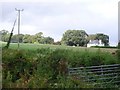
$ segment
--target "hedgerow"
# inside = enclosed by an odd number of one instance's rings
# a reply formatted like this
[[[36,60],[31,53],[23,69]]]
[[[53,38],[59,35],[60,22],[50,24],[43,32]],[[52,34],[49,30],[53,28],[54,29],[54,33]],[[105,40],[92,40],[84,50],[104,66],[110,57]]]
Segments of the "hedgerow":
[[[88,66],[97,65],[110,64],[114,64],[119,63],[119,59],[117,58],[117,54],[116,56],[111,54],[107,52],[103,52],[99,50],[95,52],[91,52],[87,50],[85,51],[81,51],[66,49],[54,49],[46,48],[42,48],[40,49],[31,51],[25,50],[21,50],[7,49],[3,49],[2,56],[2,64],[3,68],[2,73],[3,88],[45,88],[45,87],[52,88],[60,88],[81,87],[79,88],[88,87],[88,88],[93,86],[87,86],[87,84],[81,80],[76,80],[76,79],[69,76],[68,75],[68,67],[73,67]]]

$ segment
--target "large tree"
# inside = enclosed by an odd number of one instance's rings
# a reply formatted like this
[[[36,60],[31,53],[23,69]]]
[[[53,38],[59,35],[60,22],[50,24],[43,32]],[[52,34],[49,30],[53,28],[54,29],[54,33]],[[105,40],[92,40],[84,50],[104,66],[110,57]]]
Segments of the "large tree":
[[[97,34],[97,35],[96,39],[101,40],[103,41],[101,42],[103,42],[105,46],[109,46],[109,36],[101,33]]]
[[[63,43],[67,45],[71,46],[75,45],[74,46],[80,45],[78,46],[83,46],[87,44],[87,36],[88,36],[86,32],[83,30],[68,30],[63,34],[62,41]]]
[[[98,34],[92,34],[88,36],[87,40],[102,40],[102,41],[106,47],[107,46],[109,45],[109,36],[105,34],[101,33],[96,33]]]
[[[34,35],[35,42],[36,42],[40,43],[42,39],[43,35],[43,33],[41,32],[37,33]]]
[[[25,35],[24,35],[23,39],[23,43],[32,43],[32,36],[28,34],[27,34]]]
[[[1,35],[5,35],[9,33],[7,30],[1,30],[0,33]]]
[[[43,37],[41,41],[42,44],[53,44],[54,43],[54,39],[50,37]]]
[[[23,41],[24,34],[18,34],[20,35],[17,34],[13,35],[13,36],[11,40],[11,42],[15,43],[18,42],[18,36],[19,38],[19,42],[22,43]]]
[[[2,30],[0,31],[1,41],[7,42],[9,38],[10,33],[6,30]]]
[[[88,42],[90,40],[95,40],[97,35],[95,34],[90,34],[87,38]]]

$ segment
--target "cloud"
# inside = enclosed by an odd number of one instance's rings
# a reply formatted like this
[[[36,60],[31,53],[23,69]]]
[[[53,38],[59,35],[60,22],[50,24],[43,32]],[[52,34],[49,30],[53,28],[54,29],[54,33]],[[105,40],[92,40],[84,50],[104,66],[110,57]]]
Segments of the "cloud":
[[[13,1],[10,3],[9,1],[11,0],[8,0],[5,4],[4,2],[2,7],[3,11],[2,10],[3,17],[3,25],[5,29],[7,29],[11,28],[12,25],[14,20],[16,17],[17,13],[14,8],[18,8],[22,9],[23,7],[24,11],[22,12],[21,13],[21,33],[27,33],[34,34],[38,32],[43,32],[45,36],[50,36],[54,38],[55,40],[56,41],[61,39],[62,35],[66,30],[71,29],[84,29],[88,34],[95,33],[103,32],[104,33],[110,35],[110,41],[113,42],[117,42],[117,34],[116,36],[117,30],[117,15],[118,17],[117,8],[118,0],[74,0],[38,0],[40,1],[35,0],[31,0],[28,2],[17,3]]]

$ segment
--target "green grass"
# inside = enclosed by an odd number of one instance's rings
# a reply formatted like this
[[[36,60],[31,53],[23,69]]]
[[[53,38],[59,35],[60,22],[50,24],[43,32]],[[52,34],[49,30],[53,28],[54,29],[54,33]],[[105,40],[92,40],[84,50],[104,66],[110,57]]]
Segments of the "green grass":
[[[21,46],[19,48],[23,50],[35,50],[43,48],[57,49],[68,49],[77,51],[81,50],[79,51],[87,51],[85,50],[89,51],[93,51],[91,52],[95,51],[99,50],[99,49],[104,52],[110,52],[111,53],[116,51],[117,49],[103,48],[92,48],[80,47],[76,47],[61,45],[57,45],[43,44],[36,44],[24,43],[20,43],[19,45]],[[9,48],[12,49],[18,49],[18,45],[17,43],[11,43]],[[2,47],[3,47],[7,44],[5,42],[2,42]]]
[[[44,87],[53,88],[73,88],[77,87],[82,88],[97,88],[92,86],[87,86],[87,83],[82,81],[83,80],[76,80],[75,78],[68,76],[66,71],[67,69],[67,67],[71,67],[90,66],[96,65],[113,64],[120,63],[120,62],[116,56],[109,53],[107,52],[113,52],[116,50],[114,49],[104,49],[94,48],[78,47],[74,47],[59,45],[36,44],[23,44],[25,43],[20,44],[20,50],[17,50],[18,47],[17,44],[13,43],[11,43],[9,49],[3,49],[2,54],[2,63],[3,67],[2,72],[3,87],[8,88],[46,88]],[[7,43],[2,43],[2,47],[4,47],[6,44]],[[62,64],[60,64],[60,62],[61,60]]]
[[[88,87],[86,82],[82,83],[84,82],[81,80],[76,80],[76,79],[72,77],[67,75],[67,67],[74,67],[99,65],[108,64],[113,64],[120,63],[116,57],[107,52],[102,52],[99,50],[95,52],[91,52],[86,50],[80,51],[82,50],[66,49],[66,50],[62,48],[63,49],[58,49],[42,48],[35,50],[36,49],[32,49],[32,51],[28,50],[27,51],[25,47],[25,50],[18,50],[20,51],[13,49],[3,49],[2,54],[3,52],[2,59],[2,63],[3,67],[2,72],[3,83],[2,83],[4,88],[26,88],[46,88],[44,87],[53,88],[73,88],[77,87],[82,88],[95,88],[91,86]],[[60,65],[60,61],[62,62]]]

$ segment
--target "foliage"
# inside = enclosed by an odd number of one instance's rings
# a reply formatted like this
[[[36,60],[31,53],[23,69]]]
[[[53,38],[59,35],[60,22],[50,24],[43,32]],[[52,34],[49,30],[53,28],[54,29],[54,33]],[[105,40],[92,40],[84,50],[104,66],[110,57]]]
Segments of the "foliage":
[[[12,88],[46,88],[44,87],[49,88],[91,88],[94,86],[87,86],[86,82],[84,82],[75,78],[68,76],[67,69],[67,67],[89,66],[93,65],[110,64],[120,63],[116,56],[114,56],[107,52],[103,52],[100,50],[96,50],[98,51],[91,52],[86,49],[85,51],[76,50],[68,49],[59,49],[43,48],[39,48],[41,49],[33,50],[21,50],[7,49],[3,49],[2,63],[3,67],[3,87]]]
[[[57,42],[52,43],[55,45],[61,45],[61,41],[57,41]]]
[[[96,34],[90,34],[87,38],[88,42],[90,40],[95,40],[96,38]]]
[[[18,41],[18,36],[19,38],[19,42],[22,43],[23,41],[23,39],[24,35],[22,34],[18,34],[20,35],[17,34],[13,35],[13,36],[11,40],[12,43],[17,43]]]
[[[41,32],[37,33],[34,35],[34,40],[35,42],[39,42],[40,43],[43,36],[42,37],[43,33]]]
[[[106,45],[104,46],[109,46],[109,36],[102,33],[95,34],[89,35],[83,30],[67,30],[63,35],[61,42],[58,42],[54,43],[54,39],[48,36],[49,37],[44,37],[42,32],[39,32],[34,35],[27,34],[23,35],[25,34],[20,34],[19,36],[17,34],[12,36],[11,42],[15,43],[18,42],[18,37],[19,37],[19,42],[22,43],[33,43],[48,44],[56,44],[54,45],[58,44],[61,45],[61,43],[66,45],[73,46],[86,46],[89,40],[97,40],[95,39],[100,40],[101,38],[102,42]],[[2,41],[7,42],[9,38],[10,35],[8,31],[6,30],[1,30],[0,32],[2,36],[1,39]]]
[[[1,37],[1,41],[7,42],[9,39],[9,37],[10,33],[6,30],[1,30],[0,33]]]
[[[11,50],[5,50],[7,49],[3,50],[3,58],[2,56],[3,62],[3,87],[10,87],[10,85],[6,85],[6,82],[9,81],[13,83],[14,83],[18,80],[21,79],[28,80],[30,76],[33,72],[34,69],[35,71],[34,60],[29,60],[29,58],[26,59],[26,53],[24,51],[20,50],[21,51],[14,50],[14,52],[11,52]]]
[[[98,33],[96,34],[92,34],[88,36],[87,40],[102,40],[102,42],[103,42],[105,46],[109,46],[109,36],[102,33]]]
[[[7,30],[2,30],[1,29],[0,34],[5,35],[9,33]]]
[[[23,39],[23,43],[32,43],[33,42],[32,38],[34,37],[28,34],[25,35],[24,35]]]
[[[54,43],[54,39],[50,37],[43,37],[40,43],[45,44],[53,44]]]
[[[63,34],[62,41],[63,42],[67,45],[71,46],[75,46],[80,45],[78,46],[83,46],[87,44],[87,38],[86,40],[87,34],[84,30],[68,30]]]
[[[36,33],[35,35],[25,34],[26,35],[22,34],[17,35],[19,34],[17,34],[13,35],[11,39],[12,44],[13,43],[17,43],[18,41],[18,36],[19,38],[19,42],[22,43],[35,43],[48,44],[53,44],[54,43],[54,39],[50,37],[44,37],[42,32],[38,32],[40,33]],[[10,33],[6,30],[1,30],[0,32],[1,36],[2,34],[1,41],[7,42],[9,39]]]
[[[109,36],[107,35],[101,34],[97,34],[97,35],[96,39],[101,40],[102,40],[102,41],[105,45],[106,46],[110,45],[109,44]]]

